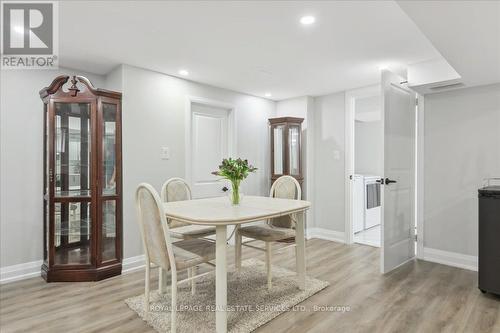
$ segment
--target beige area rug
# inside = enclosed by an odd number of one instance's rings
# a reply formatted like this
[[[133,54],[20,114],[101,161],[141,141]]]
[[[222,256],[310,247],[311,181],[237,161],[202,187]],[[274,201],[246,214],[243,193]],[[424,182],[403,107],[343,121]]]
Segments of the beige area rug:
[[[228,331],[234,333],[250,332],[284,312],[301,310],[296,305],[328,286],[328,282],[308,277],[306,279],[306,290],[302,291],[297,288],[296,272],[273,266],[273,289],[268,292],[265,265],[261,260],[249,259],[242,262],[242,269],[240,273],[228,272]],[[197,279],[197,288],[195,296],[191,295],[189,282],[182,284],[178,287],[177,322],[177,332],[215,332],[215,272]],[[158,332],[170,332],[170,309],[171,301],[169,287],[166,294],[160,296],[155,290],[150,293],[150,313],[147,319],[144,318],[143,304],[144,296],[140,295],[125,300],[126,304]]]

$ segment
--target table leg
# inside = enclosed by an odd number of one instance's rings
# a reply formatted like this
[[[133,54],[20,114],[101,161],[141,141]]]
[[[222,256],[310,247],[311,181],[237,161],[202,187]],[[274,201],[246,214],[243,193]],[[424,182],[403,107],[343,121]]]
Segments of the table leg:
[[[216,333],[227,333],[227,264],[226,258],[227,246],[226,242],[227,234],[227,228],[225,224],[220,226],[216,226]]]
[[[305,238],[304,223],[304,219],[305,211],[296,213],[296,235],[295,239],[296,245],[296,266],[298,282],[298,286],[301,290],[305,290],[306,263],[305,258]]]
[[[235,264],[236,272],[240,273],[241,269],[241,265],[242,257],[241,259],[242,253],[242,237],[238,232],[238,231],[240,227],[241,226],[237,225],[234,227],[236,228],[235,233]]]

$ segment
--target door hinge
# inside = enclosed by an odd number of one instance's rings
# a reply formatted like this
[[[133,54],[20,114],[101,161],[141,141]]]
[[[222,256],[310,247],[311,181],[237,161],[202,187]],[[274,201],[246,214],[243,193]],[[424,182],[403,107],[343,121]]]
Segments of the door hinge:
[[[414,241],[417,242],[418,240],[418,234],[415,234],[414,237]]]
[[[416,103],[414,104],[418,106],[419,102],[418,104],[418,98],[416,98],[415,102]]]

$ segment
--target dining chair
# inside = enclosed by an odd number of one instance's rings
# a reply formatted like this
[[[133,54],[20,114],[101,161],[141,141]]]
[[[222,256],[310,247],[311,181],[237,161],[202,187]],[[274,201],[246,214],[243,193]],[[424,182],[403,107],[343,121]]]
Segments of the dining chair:
[[[146,267],[145,274],[145,293],[144,306],[145,316],[149,315],[150,291],[150,269],[156,267],[171,272],[171,332],[176,332],[176,323],[177,285],[189,281],[191,282],[192,291],[194,293],[195,279],[213,272],[209,272],[197,275],[193,268],[204,263],[211,264],[210,261],[215,259],[215,243],[200,239],[193,239],[183,240],[172,243],[170,232],[162,202],[156,190],[150,185],[142,182],[137,188],[135,196],[138,222],[144,247]],[[188,278],[180,281],[177,280],[177,273],[182,270],[188,270]]]
[[[175,220],[169,219],[168,222],[171,234],[174,238],[183,239],[204,238],[208,236],[215,235],[216,229],[212,226],[206,226],[194,225]],[[177,178],[171,178],[164,183],[161,190],[161,197],[163,202],[170,202],[188,200],[192,199],[190,187],[184,179],[175,177]]]
[[[235,237],[235,250],[236,270],[240,272],[241,266],[241,259],[242,245],[266,252],[266,256],[267,284],[269,290],[272,286],[272,242],[293,240],[293,244],[279,249],[283,250],[291,246],[295,247],[295,223],[296,219],[295,214],[291,214],[274,218],[267,220],[265,224],[243,227],[237,226]],[[273,184],[270,191],[270,197],[280,198],[301,200],[301,190],[300,185],[294,177],[288,176],[280,176]],[[265,242],[265,249],[247,244],[257,240]],[[251,241],[242,242],[243,237],[251,238]]]
[[[180,239],[185,240],[190,239],[205,238],[209,236],[215,235],[216,229],[212,226],[206,226],[194,225],[171,219],[167,219],[171,235],[176,239]],[[192,198],[191,190],[187,182],[181,178],[175,177],[167,180],[163,185],[161,191],[161,198],[163,202],[173,202],[178,201],[191,200]],[[163,269],[159,268],[159,292],[163,293],[165,289],[166,273]],[[206,239],[209,241],[214,241],[211,239]],[[195,266],[194,270],[198,270]],[[187,274],[191,274],[190,270]]]

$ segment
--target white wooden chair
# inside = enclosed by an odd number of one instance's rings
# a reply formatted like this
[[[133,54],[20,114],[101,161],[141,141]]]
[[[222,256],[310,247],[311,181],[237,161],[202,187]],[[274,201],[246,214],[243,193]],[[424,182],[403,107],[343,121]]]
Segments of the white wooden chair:
[[[215,234],[216,230],[215,226],[206,226],[194,225],[171,219],[167,219],[171,235],[176,240],[180,239],[184,240],[191,239],[204,238]],[[163,202],[169,202],[191,200],[192,198],[190,187],[184,179],[176,177],[167,180],[163,185],[161,191],[161,198]],[[166,271],[160,268],[159,271],[159,292],[163,293],[165,288],[166,275]],[[197,271],[197,266],[192,269]],[[213,242],[212,238],[207,240]],[[192,274],[190,270],[188,274]]]
[[[243,245],[249,247],[266,252],[266,258],[267,280],[268,289],[272,288],[272,270],[271,266],[272,254],[272,243],[295,238],[295,214],[269,219],[264,225],[253,225],[246,227],[241,227],[237,226],[235,240],[236,243],[235,250],[236,271],[241,270],[241,253]],[[270,197],[292,199],[301,200],[301,190],[300,185],[295,178],[288,176],[282,176],[275,181],[272,186],[270,192]],[[265,249],[247,244],[256,240],[265,241]],[[252,240],[243,243],[242,240],[243,237],[251,238]],[[284,250],[290,246],[286,246],[279,250]],[[291,246],[295,247],[295,243]]]
[[[165,271],[171,271],[171,332],[176,332],[176,326],[177,285],[191,280],[192,294],[195,290],[195,279],[210,273],[210,272],[198,275],[192,270],[197,266],[215,259],[215,243],[200,239],[194,239],[184,240],[172,243],[170,234],[163,206],[159,196],[154,188],[150,184],[143,183],[138,186],[136,193],[136,205],[139,224],[144,248],[146,265],[145,278],[145,290],[144,309],[146,316],[149,314],[150,286],[150,269],[157,266]],[[177,282],[177,272],[182,270],[188,270],[188,278]]]
[[[205,226],[193,225],[179,221],[173,220],[168,220],[171,235],[175,238],[182,239],[186,239],[203,238],[208,236],[215,235],[216,229],[212,226]],[[188,200],[192,199],[190,187],[185,180],[181,178],[171,178],[164,183],[161,190],[161,197],[163,202],[170,202]]]

